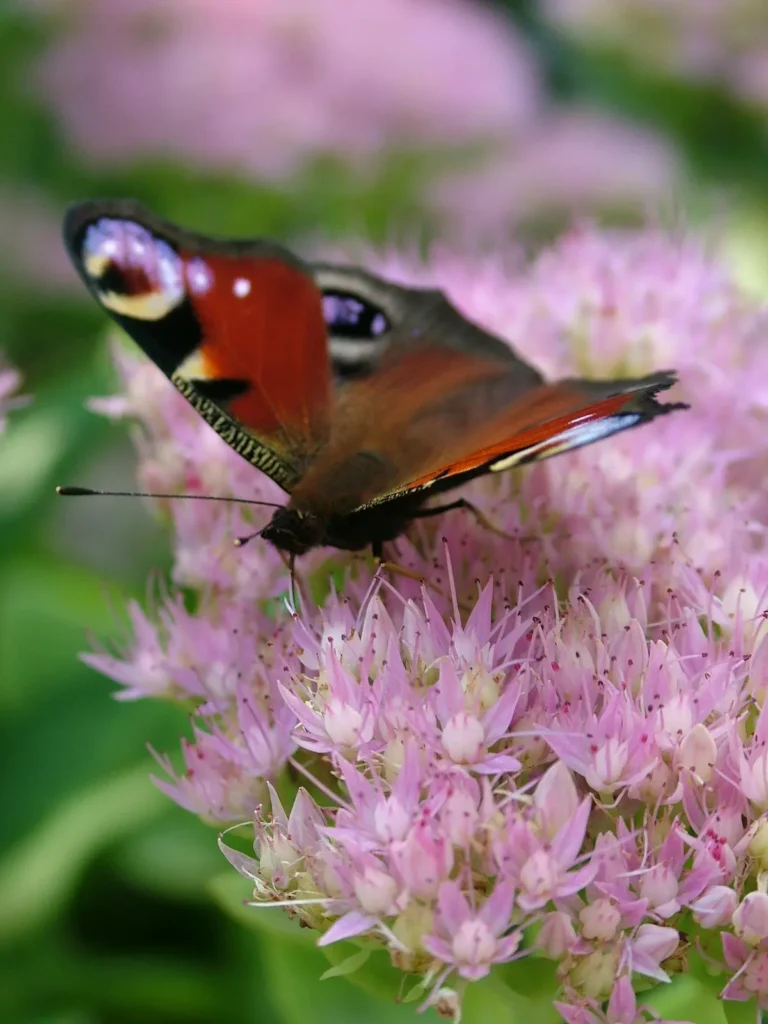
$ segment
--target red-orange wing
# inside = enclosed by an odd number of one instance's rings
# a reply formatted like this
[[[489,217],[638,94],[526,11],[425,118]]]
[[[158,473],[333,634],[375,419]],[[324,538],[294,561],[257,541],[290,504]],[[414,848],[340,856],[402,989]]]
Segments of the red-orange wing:
[[[538,386],[512,398],[507,407],[483,419],[476,400],[473,407],[466,398],[473,393],[490,409],[504,393],[504,376],[478,376],[453,394],[453,412],[450,403],[441,403],[437,410],[445,428],[435,435],[443,440],[420,451],[403,433],[404,472],[382,495],[367,494],[360,508],[371,507],[417,491],[444,491],[478,475],[500,471],[587,445],[675,410],[688,407],[683,403],[660,403],[655,396],[677,383],[675,373],[664,371],[639,379],[599,381],[569,380]],[[463,430],[450,430],[450,421],[453,414],[466,418]],[[428,422],[435,414],[435,410],[421,408],[413,419]],[[415,463],[410,456],[411,451],[417,455]],[[510,392],[514,390],[514,382],[510,381]]]
[[[331,396],[331,374],[321,296],[309,269],[288,251],[267,241],[223,241],[187,232],[156,218],[132,200],[81,203],[69,211],[64,224],[65,242],[78,272],[99,303],[129,334],[223,438],[243,455],[289,491],[301,474],[304,458],[315,451],[327,435]]]
[[[392,340],[379,367],[367,377],[346,387],[335,400],[330,440],[309,467],[291,497],[295,507],[331,515],[347,515],[422,492],[423,497],[455,487],[469,478],[578,447],[650,420],[679,406],[659,404],[655,394],[674,385],[674,373],[660,373],[638,380],[591,381],[568,380],[553,384],[531,383],[530,375],[520,371],[517,362],[477,355],[469,348],[453,348],[406,334]]]

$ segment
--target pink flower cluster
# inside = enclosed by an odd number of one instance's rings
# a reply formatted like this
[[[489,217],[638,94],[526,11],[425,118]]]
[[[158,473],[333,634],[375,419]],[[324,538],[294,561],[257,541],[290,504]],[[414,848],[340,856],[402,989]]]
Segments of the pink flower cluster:
[[[68,137],[90,162],[116,164],[148,156],[180,159],[195,167],[212,168],[255,178],[296,181],[316,157],[330,154],[365,173],[374,173],[388,153],[433,151],[429,181],[423,185],[423,207],[455,232],[491,234],[515,224],[598,209],[622,212],[667,201],[681,178],[673,150],[656,135],[591,109],[553,110],[546,100],[536,59],[509,20],[486,5],[460,0],[267,0],[249,4],[234,0],[88,0],[75,6],[53,0],[35,0],[44,9],[64,7],[67,17],[54,22],[53,42],[41,56],[35,88],[57,114]]]
[[[355,161],[377,157],[385,147],[487,142],[515,131],[528,120],[536,106],[540,86],[532,56],[506,19],[484,6],[460,0],[260,0],[257,4],[231,0],[88,0],[83,4],[38,0],[37,6],[65,10],[67,18],[42,67],[42,88],[63,116],[73,139],[91,158],[119,162],[143,153],[181,156],[196,164],[277,177],[288,175],[312,155],[338,152]]]
[[[763,0],[745,0],[731,4],[722,0],[602,0],[544,0],[543,9],[552,22],[590,45],[606,46],[630,54],[653,67],[689,80],[718,83],[738,98],[762,108],[768,104],[768,21]]]
[[[631,375],[677,366],[690,410],[578,452],[468,488],[471,499],[509,536],[506,540],[459,511],[418,525],[388,551],[390,559],[426,581],[374,571],[367,557],[323,551],[301,562],[299,583],[306,594],[294,608],[281,558],[258,542],[237,551],[230,540],[262,522],[267,510],[189,501],[165,502],[176,542],[175,582],[198,593],[194,610],[173,590],[151,612],[132,606],[133,637],[122,653],[95,652],[85,660],[123,686],[122,697],[164,696],[196,704],[194,734],[183,745],[183,768],[161,756],[163,790],[183,806],[214,824],[254,823],[254,857],[221,843],[228,858],[253,884],[255,903],[285,905],[328,944],[345,938],[380,946],[412,980],[413,995],[458,1020],[462,987],[501,964],[528,956],[556,962],[552,999],[569,1024],[637,1024],[652,1017],[640,994],[703,961],[721,976],[722,997],[768,1007],[768,503],[764,482],[768,469],[768,312],[742,295],[722,268],[694,243],[655,232],[609,233],[583,227],[524,268],[493,259],[474,267],[438,254],[426,268],[389,259],[381,271],[420,283],[439,281],[465,312],[505,336],[549,374]],[[166,490],[274,499],[277,491],[218,440],[150,366],[121,353],[122,396],[99,401],[103,411],[140,420],[141,483]]]

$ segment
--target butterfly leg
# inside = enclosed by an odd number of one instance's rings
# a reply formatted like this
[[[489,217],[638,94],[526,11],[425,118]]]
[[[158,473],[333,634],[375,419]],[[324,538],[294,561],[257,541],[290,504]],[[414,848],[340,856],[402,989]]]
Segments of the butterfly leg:
[[[377,575],[385,571],[398,576],[416,581],[420,584],[446,600],[451,600],[441,587],[426,577],[423,573],[419,573],[394,562],[384,560],[379,553],[377,557]],[[472,611],[472,605],[458,600],[459,608],[468,615]]]
[[[296,557],[293,553],[289,555],[282,551],[278,551],[280,559],[289,571],[291,604],[294,610],[298,610],[298,597],[300,596],[305,606],[309,604],[309,598],[306,590],[301,580],[297,575],[295,569]]]
[[[387,561],[379,561],[377,572],[382,574],[383,570],[395,575],[414,580],[430,590],[437,595],[447,601],[451,600],[449,595],[439,586],[431,580],[427,579],[424,575],[408,569],[396,563]],[[458,598],[458,606],[461,611],[468,615],[470,614],[474,606],[472,602],[464,601]]]
[[[417,512],[412,518],[417,519],[429,518],[452,510],[465,509],[473,515],[478,525],[498,536],[508,540],[525,540],[521,536],[507,533],[496,526],[474,505],[465,498],[460,498],[448,504],[424,509]]]

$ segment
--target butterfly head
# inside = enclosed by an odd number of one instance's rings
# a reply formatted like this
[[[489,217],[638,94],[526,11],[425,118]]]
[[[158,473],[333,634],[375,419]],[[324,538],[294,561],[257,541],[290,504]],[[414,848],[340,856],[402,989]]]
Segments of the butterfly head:
[[[317,515],[286,506],[277,509],[268,525],[261,531],[261,536],[278,549],[292,555],[302,555],[311,549],[322,544],[325,534],[325,521]]]

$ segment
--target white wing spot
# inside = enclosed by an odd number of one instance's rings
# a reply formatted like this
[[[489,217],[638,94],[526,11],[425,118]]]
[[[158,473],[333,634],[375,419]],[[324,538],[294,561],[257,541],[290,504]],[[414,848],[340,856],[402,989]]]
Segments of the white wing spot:
[[[205,294],[213,287],[214,281],[214,276],[213,272],[208,264],[205,260],[196,257],[188,261],[186,265],[186,273],[187,281],[190,291],[194,294]]]
[[[242,277],[235,278],[233,285],[233,292],[236,297],[243,298],[249,295],[252,287],[251,281]]]

